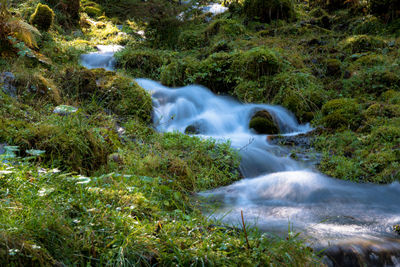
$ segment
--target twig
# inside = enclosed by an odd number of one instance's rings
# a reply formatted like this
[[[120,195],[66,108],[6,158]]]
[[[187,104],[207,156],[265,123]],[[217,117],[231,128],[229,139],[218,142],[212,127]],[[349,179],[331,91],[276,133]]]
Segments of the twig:
[[[244,232],[247,245],[247,248],[250,249],[250,245],[248,239],[247,233],[244,220],[243,211],[242,209],[241,211],[241,215],[243,227]]]

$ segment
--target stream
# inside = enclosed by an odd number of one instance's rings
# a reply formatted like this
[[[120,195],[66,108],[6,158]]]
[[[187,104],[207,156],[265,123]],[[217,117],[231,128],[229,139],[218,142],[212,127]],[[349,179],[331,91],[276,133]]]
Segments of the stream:
[[[296,161],[290,157],[291,151],[285,147],[271,144],[268,140],[268,136],[257,134],[248,127],[251,117],[257,111],[266,110],[274,117],[283,135],[296,135],[309,132],[313,129],[308,125],[299,124],[293,114],[281,107],[261,104],[242,104],[229,97],[216,95],[206,88],[198,85],[192,85],[180,88],[168,88],[157,82],[146,79],[135,79],[139,85],[151,93],[153,100],[155,126],[159,132],[185,131],[188,126],[192,126],[202,138],[212,138],[219,141],[230,141],[233,148],[239,150],[241,157],[240,171],[245,178],[231,185],[200,193],[199,196],[216,205],[214,210],[205,212],[207,215],[229,225],[241,228],[241,211],[243,211],[247,225],[258,227],[261,231],[281,236],[288,236],[288,230],[301,233],[301,237],[311,246],[327,255],[324,262],[329,266],[400,266],[400,237],[393,232],[393,225],[400,223],[400,183],[395,183],[388,185],[360,184],[330,178],[313,169],[313,160]],[[88,68],[113,68],[113,53],[121,47],[99,46],[97,52],[82,56],[82,65]]]

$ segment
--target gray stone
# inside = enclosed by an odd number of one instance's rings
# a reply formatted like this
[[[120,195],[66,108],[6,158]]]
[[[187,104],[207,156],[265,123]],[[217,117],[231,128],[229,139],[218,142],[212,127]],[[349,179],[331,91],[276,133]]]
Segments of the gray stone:
[[[0,74],[0,85],[2,85],[2,89],[4,93],[10,96],[15,98],[17,95],[17,90],[15,86],[13,84],[15,80],[15,77],[13,73],[9,72],[4,72]]]

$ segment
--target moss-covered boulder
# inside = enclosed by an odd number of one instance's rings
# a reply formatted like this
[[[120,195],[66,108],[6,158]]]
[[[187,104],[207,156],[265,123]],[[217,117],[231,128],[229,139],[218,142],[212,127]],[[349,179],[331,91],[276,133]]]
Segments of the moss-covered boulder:
[[[205,30],[205,35],[207,39],[208,39],[216,35],[220,35],[227,38],[234,37],[235,37],[244,33],[245,29],[243,25],[238,22],[238,21],[230,19],[217,19],[212,22]]]
[[[273,20],[281,19],[282,20],[290,20],[294,19],[295,15],[293,1],[289,0],[245,0],[243,9],[246,17],[252,20],[258,20],[262,22],[270,22]]]
[[[163,65],[169,63],[172,57],[172,54],[166,51],[161,50],[143,49],[139,49],[136,47],[128,47],[115,54],[117,66],[128,70],[134,77],[141,78],[150,78],[156,80],[160,80],[160,70]]]
[[[34,25],[39,29],[44,31],[48,31],[52,25],[54,20],[55,15],[52,9],[47,5],[46,5],[39,3],[36,8],[35,12],[31,15],[30,19],[30,23]]]
[[[331,100],[324,104],[321,110],[323,117],[321,122],[325,127],[333,129],[349,129],[356,130],[360,126],[361,118],[360,113],[361,107],[356,100],[347,98],[342,98],[338,99]]]
[[[256,112],[252,117],[249,123],[249,128],[254,130],[255,131],[259,134],[278,134],[279,132],[279,128],[274,120],[272,115],[266,110],[263,110]]]
[[[277,52],[273,50],[266,47],[260,46],[251,49],[243,52],[237,52],[234,56],[234,60],[232,66],[232,70],[236,72],[238,76],[247,79],[258,79],[262,76],[267,75],[274,75],[280,71],[282,65]]]
[[[385,41],[377,37],[375,37],[367,35],[354,35],[356,36],[351,36],[347,38],[340,43],[340,47],[345,51],[351,53],[359,53],[373,51],[386,47],[386,45]]]
[[[212,54],[205,59],[199,62],[197,66],[193,66],[192,72],[188,77],[188,81],[201,84],[209,88],[216,93],[227,93],[233,90],[235,84],[234,80],[236,71],[232,67],[232,62],[234,58],[234,54],[230,53],[222,52]]]

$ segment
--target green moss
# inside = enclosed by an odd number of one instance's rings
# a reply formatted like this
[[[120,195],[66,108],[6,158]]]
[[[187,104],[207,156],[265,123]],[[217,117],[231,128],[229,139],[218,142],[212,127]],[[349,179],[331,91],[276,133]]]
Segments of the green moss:
[[[130,78],[119,76],[115,76],[103,87],[96,94],[102,106],[113,111],[116,114],[125,118],[134,117],[139,118],[143,121],[148,123],[151,121],[152,103],[150,95],[134,81]]]
[[[374,117],[384,117],[391,118],[400,116],[400,105],[383,104],[377,103],[372,105],[371,105],[364,113],[367,118]]]
[[[352,53],[359,53],[371,51],[375,51],[382,48],[386,47],[386,42],[379,38],[380,37],[375,37],[367,35],[357,35],[349,37],[342,41],[340,45],[343,50]]]
[[[42,30],[47,31],[49,30],[53,23],[55,15],[53,11],[48,5],[44,5],[39,3],[36,8],[35,12],[31,15],[30,22],[37,27]]]
[[[360,112],[360,105],[353,99],[342,98],[338,99],[331,100],[324,104],[321,109],[323,117],[321,122],[322,122],[324,126],[329,128],[336,129],[344,129],[348,128],[353,129],[357,129],[360,125],[360,119],[361,121]]]
[[[232,67],[232,63],[234,56],[232,53],[220,52],[212,54],[195,66],[193,66],[193,73],[188,76],[188,81],[198,83],[205,86],[209,88],[213,91],[219,93],[225,93],[229,92],[233,89],[234,85],[234,79],[236,71]]]
[[[160,79],[162,84],[169,86],[175,87],[184,85],[185,77],[185,71],[186,67],[184,64],[180,64],[180,62],[174,61],[167,65],[164,65],[161,69]]]
[[[272,99],[272,103],[281,105],[293,112],[301,122],[306,122],[312,120],[315,112],[319,110],[322,105],[325,101],[327,95],[324,91],[320,83],[312,76],[308,74],[299,72],[291,73],[293,72],[286,72],[277,75],[274,77],[270,86],[276,90],[269,98]]]
[[[254,129],[257,133],[262,134],[277,134],[279,133],[279,129],[270,113],[266,110],[262,110],[255,113],[252,117],[249,123],[249,128]]]
[[[395,89],[395,90],[400,88],[400,77],[397,66],[379,66],[369,67],[363,68],[362,70],[355,73],[348,79],[342,81],[344,89],[351,95],[363,94],[367,93],[373,95],[378,96],[382,93],[390,89]]]
[[[134,47],[131,48],[129,47],[116,54],[117,65],[118,67],[126,69],[131,72],[132,75],[137,78],[149,78],[157,80],[161,79],[160,78],[160,71],[162,66],[170,61],[172,54],[168,51],[145,49],[137,49]]]
[[[270,22],[273,20],[279,20],[277,19],[286,20],[290,20],[294,19],[295,15],[294,6],[292,0],[244,0],[244,12],[247,18],[254,20],[258,20],[262,22]]]
[[[245,28],[237,21],[230,19],[217,19],[212,22],[205,30],[205,36],[209,39],[214,36],[219,35],[227,38],[239,36],[245,32]]]
[[[265,77],[257,81],[250,81],[246,80],[239,82],[235,88],[234,87],[233,95],[243,102],[248,103],[255,103],[253,102],[260,103],[267,102],[267,99],[269,99],[273,93],[272,92],[275,88],[270,87],[271,80],[270,77]]]
[[[183,31],[179,34],[178,41],[178,47],[187,50],[189,50],[205,46],[207,43],[204,32],[202,30],[190,29],[192,30],[187,30]]]
[[[247,79],[258,79],[262,76],[267,75],[273,75],[279,72],[282,66],[282,63],[279,58],[277,52],[274,51],[265,47],[256,47],[247,51],[239,52],[235,54],[232,66],[232,70],[236,72],[240,77]]]
[[[84,12],[86,12],[89,16],[93,17],[97,17],[102,15],[103,12],[102,11],[100,8],[91,6],[88,6],[84,8]]]

